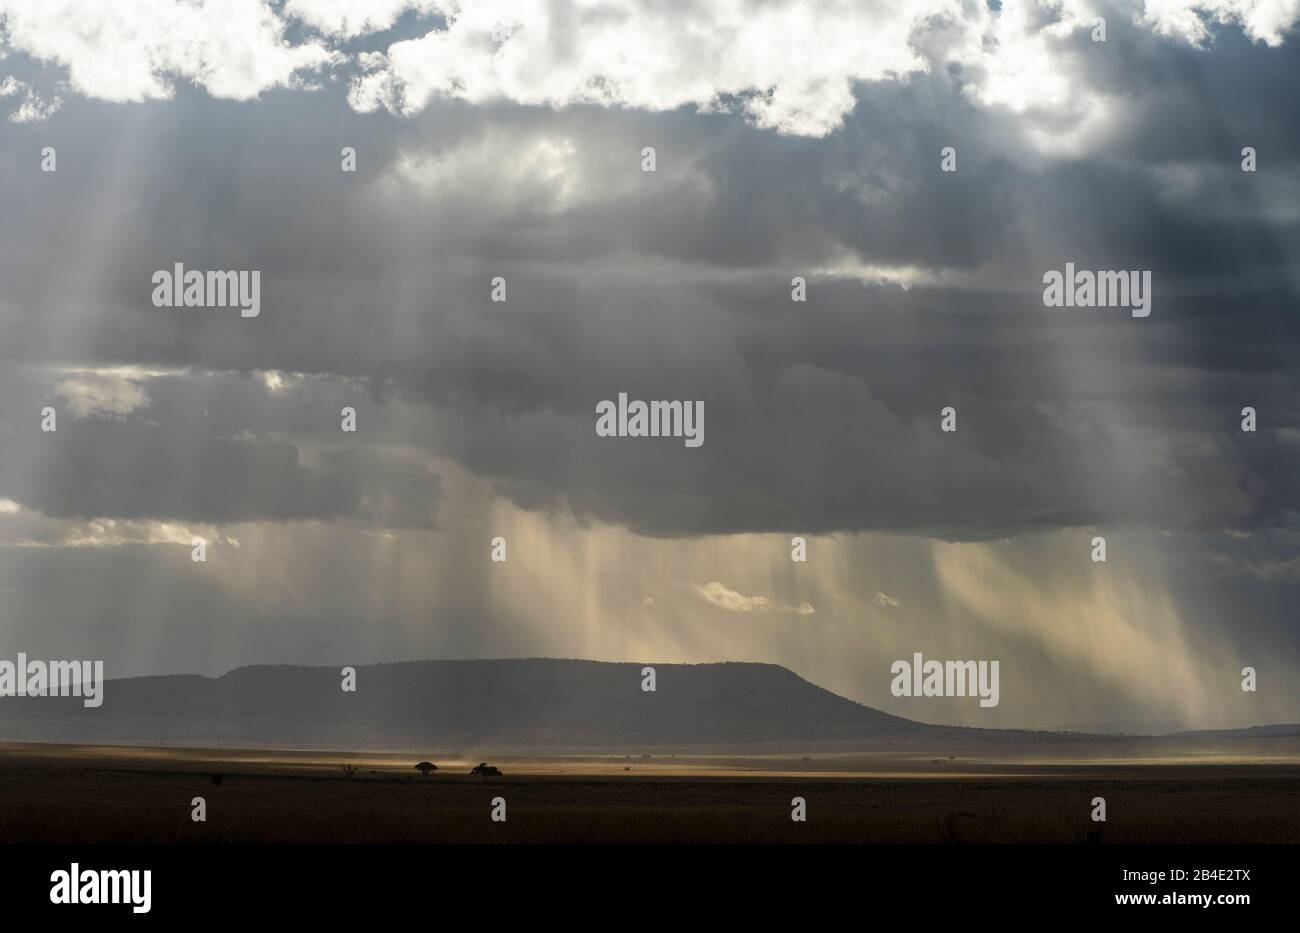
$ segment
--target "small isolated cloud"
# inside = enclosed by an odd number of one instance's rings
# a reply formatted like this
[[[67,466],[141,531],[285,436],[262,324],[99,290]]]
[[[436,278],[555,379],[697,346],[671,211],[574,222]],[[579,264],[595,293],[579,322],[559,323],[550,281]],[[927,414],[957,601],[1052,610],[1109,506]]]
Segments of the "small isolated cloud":
[[[274,370],[268,370],[260,373],[261,378],[267,390],[272,393],[282,392],[287,386],[288,382],[284,373]]]
[[[695,584],[695,590],[705,601],[718,608],[731,612],[749,613],[758,612],[788,612],[801,615],[812,615],[816,609],[806,601],[796,606],[788,606],[777,604],[764,596],[746,596],[729,588],[721,582],[713,581],[703,585]]]
[[[42,98],[29,84],[10,76],[0,82],[0,97],[18,96],[21,101],[18,109],[10,113],[9,120],[16,123],[32,123],[44,121],[61,108],[63,101],[56,95],[49,98]]]
[[[55,394],[64,399],[69,412],[78,419],[94,416],[122,417],[134,411],[146,408],[150,405],[149,396],[141,386],[124,376],[107,372],[86,372],[75,374],[55,385]]]
[[[883,592],[879,591],[874,595],[874,601],[878,606],[896,609],[903,607],[900,599],[891,596]]]

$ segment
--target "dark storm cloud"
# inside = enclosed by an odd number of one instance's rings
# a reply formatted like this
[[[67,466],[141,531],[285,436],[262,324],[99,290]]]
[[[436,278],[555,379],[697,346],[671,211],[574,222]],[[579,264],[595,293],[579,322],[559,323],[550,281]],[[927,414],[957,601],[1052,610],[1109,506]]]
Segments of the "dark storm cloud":
[[[436,514],[440,480],[428,467],[373,445],[347,441],[357,435],[341,432],[337,404],[315,432],[337,446],[305,452],[287,439],[256,430],[267,427],[268,414],[254,415],[266,393],[251,390],[250,379],[166,376],[147,380],[147,405],[125,414],[75,417],[57,389],[68,384],[58,376],[20,371],[7,374],[0,384],[7,390],[0,406],[0,496],[55,518],[161,519],[210,522],[279,521],[318,519],[355,520],[392,527],[432,527]],[[42,432],[40,412],[47,404],[61,412],[55,432]]]
[[[862,85],[845,127],[823,139],[779,137],[732,116],[437,104],[411,120],[349,111],[337,86],[232,104],[182,90],[175,101],[125,107],[74,100],[49,124],[0,128],[0,169],[23,182],[0,192],[3,360],[299,372],[338,376],[361,401],[423,405],[436,429],[381,419],[363,443],[416,444],[461,462],[527,507],[558,508],[658,535],[765,530],[893,530],[977,539],[1039,528],[1093,524],[1248,529],[1290,521],[1300,507],[1293,453],[1277,432],[1300,427],[1294,360],[1300,345],[1295,269],[1300,228],[1261,193],[1300,174],[1300,136],[1294,124],[1296,44],[1268,50],[1225,30],[1210,53],[1117,26],[1105,48],[1078,37],[1063,46],[1120,115],[1119,130],[1078,158],[1040,156],[1023,132],[1051,118],[978,106],[960,91],[971,75],[940,68],[904,81]],[[293,442],[230,440],[238,421],[277,420],[273,431],[337,446],[337,393],[317,410],[224,390],[229,432],[195,420],[179,435],[132,417],[82,420],[55,444],[8,454],[14,496],[53,515],[167,516],[210,521],[360,516],[400,524],[404,508],[426,517],[437,489],[418,469],[354,450],[305,466]],[[1156,291],[1152,317],[1043,309],[1041,274],[1070,260],[1087,269],[1152,269]],[[261,317],[152,308],[150,274],[178,260],[195,267],[262,270]],[[634,398],[704,399],[706,443],[694,451],[672,441],[597,439],[593,406],[624,391]],[[918,268],[940,276],[904,289],[818,274],[845,264]],[[1236,170],[1242,144],[1261,147],[1261,173],[1248,177]],[[1169,195],[1154,172],[1173,165],[1192,194]],[[37,172],[40,146],[58,147],[58,174]],[[809,302],[789,302],[790,276],[809,277]],[[358,175],[339,172],[339,149],[358,147]],[[1238,430],[1244,404],[1261,412],[1258,435]],[[659,172],[639,172],[641,146],[657,146]],[[506,275],[510,301],[490,303],[488,281]],[[958,148],[959,172],[938,172],[942,146]],[[958,433],[938,431],[943,406],[958,408]],[[183,388],[150,385],[158,407]]]

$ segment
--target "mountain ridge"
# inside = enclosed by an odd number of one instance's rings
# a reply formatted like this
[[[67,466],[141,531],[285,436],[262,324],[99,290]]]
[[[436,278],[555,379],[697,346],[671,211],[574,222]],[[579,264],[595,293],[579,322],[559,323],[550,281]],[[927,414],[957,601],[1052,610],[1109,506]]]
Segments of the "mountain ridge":
[[[215,677],[197,674],[148,675],[105,680],[102,707],[84,708],[79,697],[0,698],[0,740],[149,745],[226,745],[256,747],[383,748],[482,745],[604,747],[763,745],[873,746],[903,742],[1060,742],[1093,737],[1083,734],[933,725],[893,715],[835,694],[781,665],[761,662],[711,662],[692,664],[599,661],[569,658],[423,659],[356,665],[356,692],[343,691],[342,665],[246,664]],[[642,668],[655,669],[656,691],[642,691]],[[1262,726],[1250,734],[1270,734],[1289,726]],[[1217,730],[1222,738],[1235,730]]]

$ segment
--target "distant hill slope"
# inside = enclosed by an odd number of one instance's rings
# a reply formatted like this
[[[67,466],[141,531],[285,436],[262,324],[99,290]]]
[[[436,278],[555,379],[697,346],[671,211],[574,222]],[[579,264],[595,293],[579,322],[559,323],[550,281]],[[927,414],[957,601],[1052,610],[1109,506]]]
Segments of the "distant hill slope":
[[[642,692],[641,664],[549,659],[401,662],[357,667],[357,692],[344,693],[338,667],[256,666],[238,668],[216,679],[193,675],[157,676],[107,681],[101,708],[86,709],[78,698],[0,698],[0,740],[145,744],[220,745],[372,748],[439,745],[697,745],[871,741],[893,736],[922,738],[980,731],[922,725],[875,710],[831,693],[776,665],[751,663],[655,664],[657,691]]]
[[[1268,738],[1300,736],[1300,723],[1286,724],[1264,725],[1243,728],[1216,730],[1196,730],[1173,733],[1172,738]]]
[[[1076,742],[1100,737],[1074,734],[934,726],[903,719],[838,696],[777,665],[751,663],[655,664],[657,691],[642,692],[642,664],[558,659],[404,661],[357,667],[357,692],[342,692],[340,668],[260,665],[238,668],[216,679],[191,674],[108,680],[101,708],[85,709],[80,698],[0,697],[0,741],[98,744],[363,749],[556,746],[621,748],[752,745],[869,747],[890,744],[1007,742],[1011,743]],[[1240,734],[1269,734],[1294,727],[1258,727],[1270,731],[1236,730]]]

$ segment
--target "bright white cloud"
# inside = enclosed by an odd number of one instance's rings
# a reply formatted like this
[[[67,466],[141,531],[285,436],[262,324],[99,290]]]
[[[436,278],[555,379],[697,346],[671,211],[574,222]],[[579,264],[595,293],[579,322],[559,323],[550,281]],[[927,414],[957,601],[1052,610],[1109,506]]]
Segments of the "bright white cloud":
[[[711,110],[734,97],[759,126],[791,134],[821,136],[834,130],[853,106],[852,82],[896,77],[928,68],[909,41],[913,30],[929,17],[959,14],[960,5],[949,0],[841,4],[800,2],[753,3],[729,0],[669,9],[641,0],[617,0],[556,5],[542,0],[477,0],[472,4],[445,3],[448,27],[389,47],[387,54],[363,57],[364,74],[354,81],[350,100],[361,111],[383,107],[402,114],[417,112],[438,96],[483,103],[499,100],[553,107],[590,103],[662,111],[689,105]]]
[[[282,6],[258,0],[197,3],[178,0],[138,0],[128,5],[82,0],[0,0],[0,14],[9,47],[66,69],[70,86],[84,95],[121,102],[171,97],[176,81],[191,81],[218,97],[249,99],[272,87],[301,85],[325,68],[351,63],[349,100],[356,109],[412,115],[438,99],[553,107],[588,104],[658,111],[740,109],[759,126],[792,135],[824,136],[835,130],[854,106],[854,83],[890,80],[954,64],[962,66],[966,92],[975,103],[1023,115],[1049,111],[1053,129],[1030,128],[1066,139],[1034,139],[1044,150],[1077,148],[1081,137],[1097,131],[1109,115],[1107,96],[1087,87],[1070,40],[1090,29],[1099,10],[1090,0],[1055,2],[1004,0],[999,9],[963,0],[764,0],[712,0],[708,3],[667,5],[651,0],[473,0],[378,0],[361,6],[349,0],[290,0]],[[1300,18],[1300,0],[1132,0],[1126,17],[1164,36],[1205,46],[1214,22],[1240,26],[1250,38],[1276,46]],[[383,51],[344,54],[337,43],[390,28],[408,9],[438,16],[425,35],[392,43]],[[34,98],[15,119],[40,119],[58,104]],[[286,40],[286,29],[299,23],[310,28],[302,42]]]
[[[1047,109],[1068,140],[1035,139],[1045,148],[1069,149],[1109,117],[1105,98],[1082,85],[1082,71],[1064,43],[1074,35],[1092,30],[1100,9],[1091,2],[1040,3],[1005,0],[998,9],[954,0],[907,0],[845,4],[781,0],[761,4],[723,0],[665,12],[660,5],[640,0],[606,0],[557,6],[544,0],[476,0],[474,4],[442,3],[449,26],[361,58],[364,74],[354,79],[350,99],[357,109],[415,113],[440,96],[480,103],[501,100],[556,107],[589,103],[664,111],[690,105],[706,110],[739,105],[759,126],[794,135],[823,136],[835,130],[852,108],[854,82],[888,80],[955,63],[964,67],[969,97],[983,106],[1004,107],[1017,114]],[[1300,0],[1155,0],[1133,10],[1134,20],[1200,45],[1207,35],[1201,16],[1241,25],[1250,37],[1275,45],[1300,16]]]
[[[703,585],[695,584],[695,591],[707,602],[726,611],[744,613],[776,611],[781,612],[790,612],[801,615],[812,615],[816,611],[810,603],[802,602],[796,606],[786,606],[777,604],[763,596],[746,596],[729,588],[718,580]]]
[[[1197,45],[1202,45],[1211,37],[1206,22],[1232,23],[1239,24],[1248,36],[1253,40],[1276,46],[1283,42],[1283,34],[1300,20],[1300,0],[1195,0],[1144,0],[1143,20],[1161,34],[1174,36]]]
[[[149,406],[150,400],[144,388],[128,378],[113,373],[87,371],[72,375],[58,383],[53,392],[63,400],[72,416],[79,419],[91,416],[114,416],[119,417]]]
[[[96,0],[0,0],[0,11],[8,46],[41,60],[66,67],[70,86],[85,95],[119,103],[171,98],[176,80],[191,81],[217,97],[247,100],[270,88],[297,83],[301,71],[312,71],[343,60],[343,56],[315,40],[292,45],[283,38],[284,22],[260,0],[225,0],[203,4],[172,0],[135,0],[128,4],[101,3]]]
[[[40,122],[46,119],[61,108],[63,100],[57,95],[46,98],[39,95],[28,84],[10,76],[0,82],[0,97],[15,97],[19,99],[19,107],[10,113],[9,120],[16,123],[25,123]]]
[[[296,374],[275,370],[260,371],[261,380],[268,391],[274,394],[283,392],[302,379],[301,374]]]

